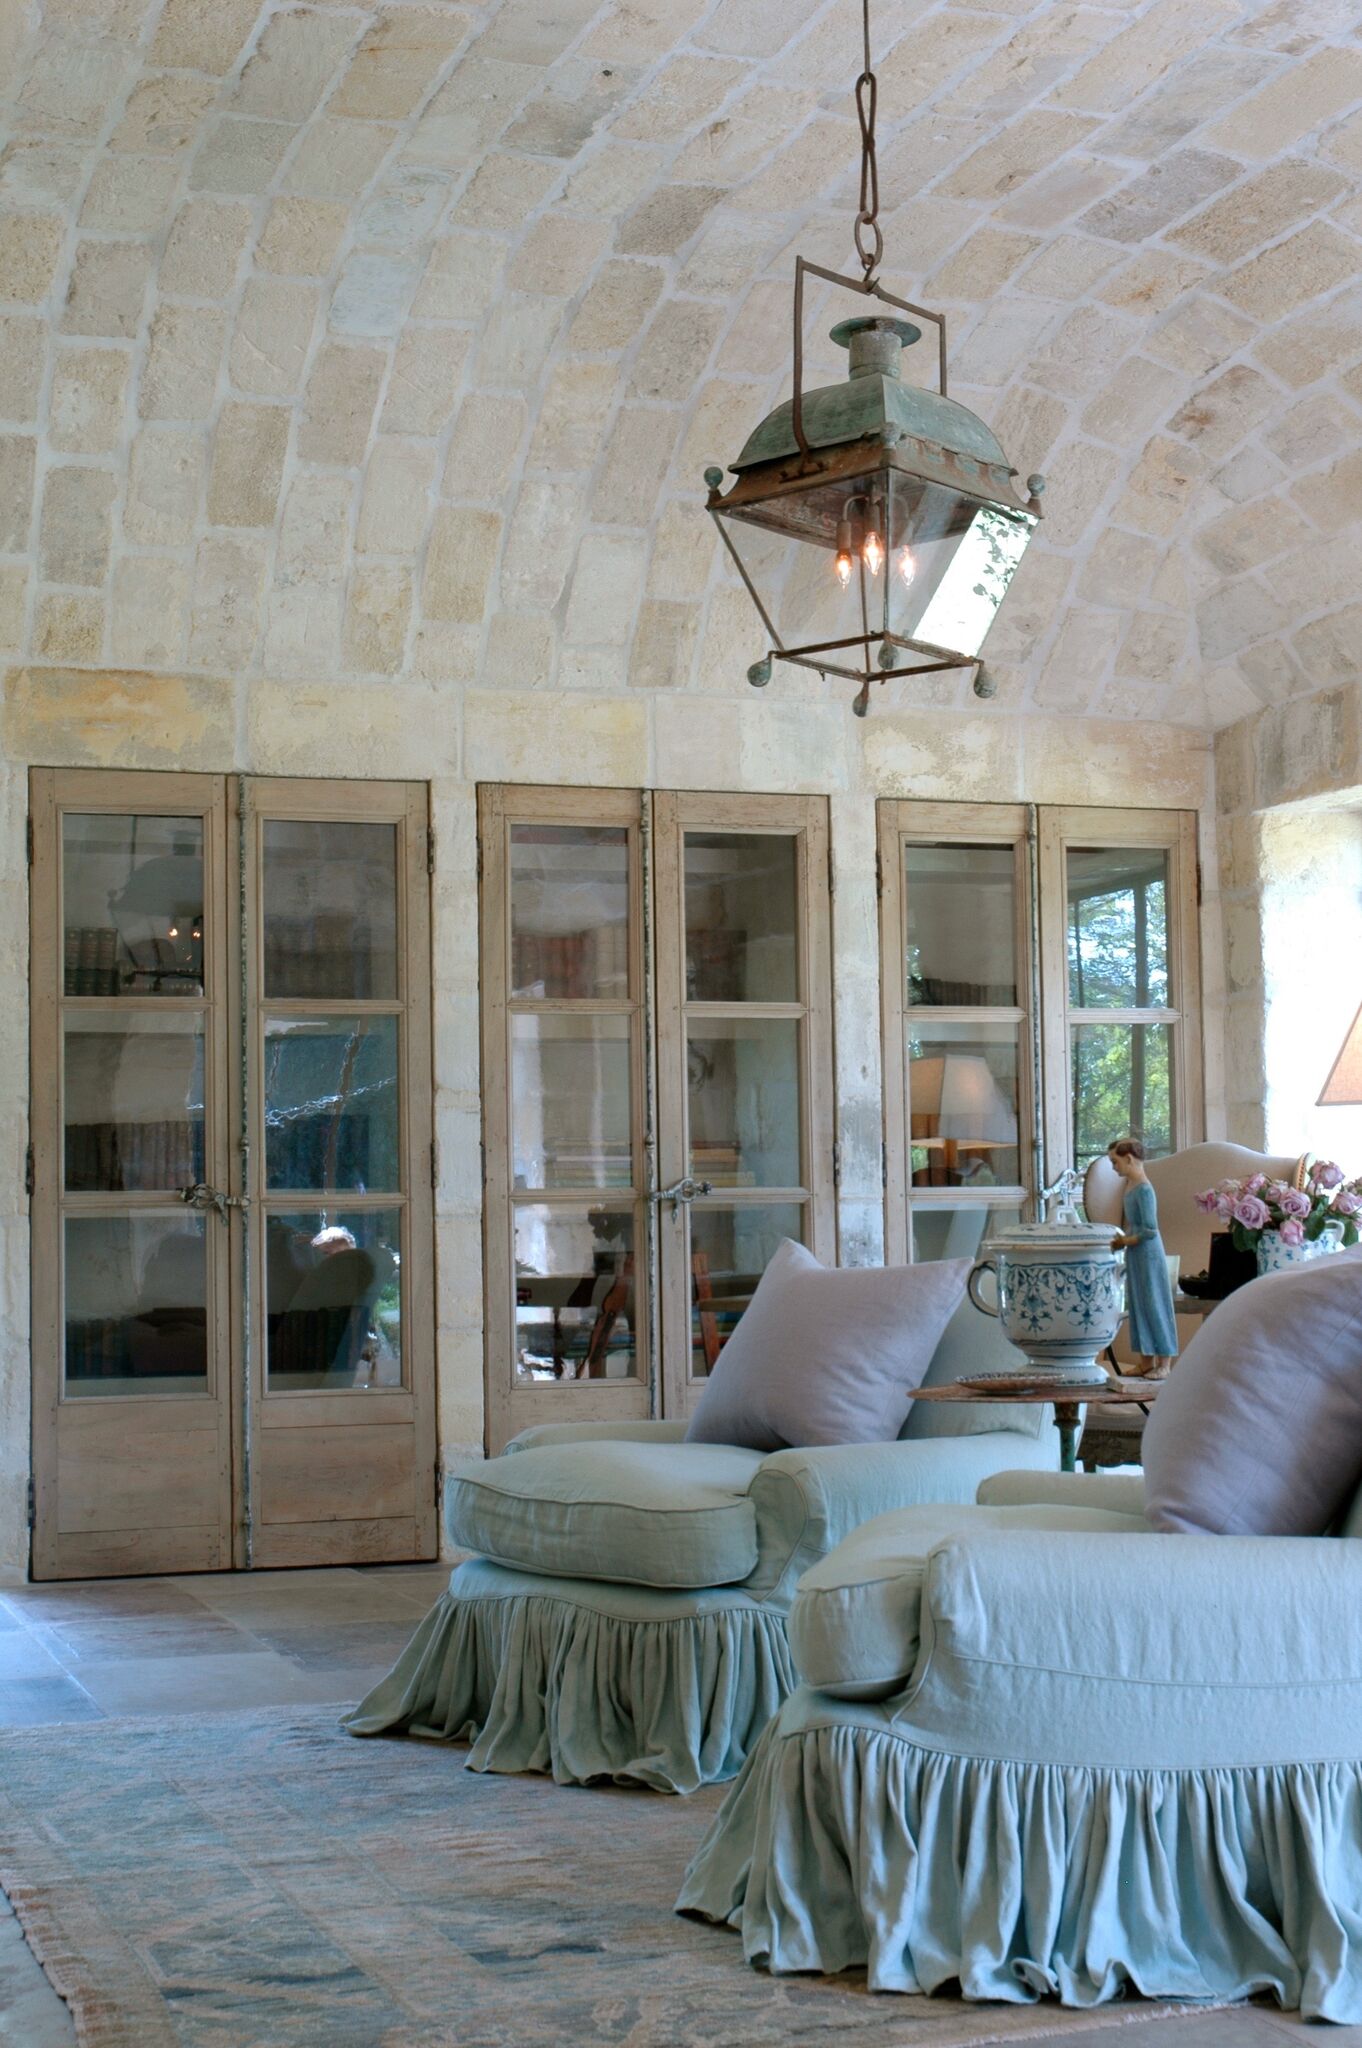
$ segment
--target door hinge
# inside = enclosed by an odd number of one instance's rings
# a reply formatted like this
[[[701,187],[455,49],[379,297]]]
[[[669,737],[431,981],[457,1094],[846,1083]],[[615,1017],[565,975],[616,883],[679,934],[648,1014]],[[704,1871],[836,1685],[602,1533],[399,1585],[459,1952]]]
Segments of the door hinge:
[[[426,864],[428,877],[433,877],[435,870],[435,835],[432,827],[427,829]]]
[[[1198,910],[1202,907],[1203,899],[1203,868],[1201,860],[1198,856],[1195,866],[1195,899]]]
[[[35,1526],[36,1516],[36,1493],[34,1477],[30,1475],[27,1482],[27,1503],[26,1507],[27,1519],[27,1526],[31,1529]]]
[[[833,1183],[835,1188],[840,1186],[841,1178],[841,1149],[840,1140],[834,1140],[832,1148],[832,1167]]]
[[[34,865],[35,851],[35,832],[33,819],[31,815],[26,818],[26,850],[27,864],[30,868]]]
[[[882,1190],[887,1190],[887,1144],[882,1140],[881,1149]]]
[[[26,1195],[32,1197],[35,1187],[35,1165],[34,1148],[31,1143],[26,1147],[25,1168],[25,1179],[24,1183]]]
[[[438,1142],[433,1137],[430,1144],[430,1183],[432,1190],[439,1189]]]
[[[877,849],[875,863],[876,890],[877,900],[883,896],[883,865],[881,853]]]

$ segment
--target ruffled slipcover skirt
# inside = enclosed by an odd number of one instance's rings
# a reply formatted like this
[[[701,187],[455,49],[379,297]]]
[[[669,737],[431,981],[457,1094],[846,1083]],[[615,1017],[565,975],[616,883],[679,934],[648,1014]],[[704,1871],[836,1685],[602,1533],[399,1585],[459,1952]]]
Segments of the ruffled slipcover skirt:
[[[687,1873],[677,1908],[739,1929],[747,1958],[780,1973],[866,1969],[872,1990],[927,1993],[958,1980],[966,1998],[1022,2002],[1054,1994],[1067,2006],[1092,2007],[1132,1989],[1150,1998],[1224,2002],[1270,1992],[1283,2007],[1337,2022],[1362,2022],[1362,1764],[1345,1762],[1215,1769],[1124,1770],[971,1758],[917,1745],[886,1709],[853,1706],[801,1688],[765,1731]]]
[[[344,1723],[356,1736],[403,1733],[470,1744],[467,1767],[480,1771],[549,1773],[562,1784],[606,1779],[680,1793],[734,1776],[795,1681],[786,1641],[784,1615],[732,1589],[674,1592],[532,1575],[476,1559],[462,1564],[394,1668]]]

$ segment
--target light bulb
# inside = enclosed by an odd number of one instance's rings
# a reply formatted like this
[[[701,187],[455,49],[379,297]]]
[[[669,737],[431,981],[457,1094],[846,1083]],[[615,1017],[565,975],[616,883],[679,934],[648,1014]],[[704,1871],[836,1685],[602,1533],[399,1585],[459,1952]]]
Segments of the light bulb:
[[[171,940],[179,937],[178,927],[173,924],[168,928],[168,936]]]
[[[877,577],[883,564],[884,556],[884,547],[879,533],[872,527],[866,534],[862,549],[864,562],[872,578]]]
[[[905,545],[898,552],[897,565],[899,574],[905,586],[910,586],[914,581],[917,571],[917,563],[909,546]]]
[[[834,566],[838,580],[843,589],[849,586],[853,572],[851,528],[849,520],[843,519],[838,522],[836,533],[836,552]]]

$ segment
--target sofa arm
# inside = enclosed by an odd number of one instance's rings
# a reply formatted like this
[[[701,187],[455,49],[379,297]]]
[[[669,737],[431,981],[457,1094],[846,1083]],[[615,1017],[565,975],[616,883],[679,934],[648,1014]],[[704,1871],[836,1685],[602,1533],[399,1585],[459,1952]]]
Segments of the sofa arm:
[[[656,1444],[684,1441],[688,1424],[684,1421],[639,1419],[630,1421],[562,1422],[533,1425],[520,1432],[505,1444],[503,1455],[555,1444],[592,1441],[634,1441]]]
[[[774,1453],[764,1460],[749,1489],[757,1517],[758,1563],[744,1588],[754,1597],[788,1605],[800,1575],[852,1531],[871,1518],[896,1509],[943,1502],[973,1503],[982,1480],[1002,1464],[1011,1465],[1030,1448],[1028,1441],[999,1431],[983,1435],[948,1439],[903,1440],[865,1445],[816,1446]],[[1048,1447],[1036,1446],[1037,1457],[1052,1455]]]
[[[1034,1505],[1091,1507],[1124,1514],[1144,1515],[1144,1484],[1142,1476],[1051,1472],[1028,1470],[1005,1470],[987,1477],[978,1488],[977,1500],[980,1505],[1009,1507]]]

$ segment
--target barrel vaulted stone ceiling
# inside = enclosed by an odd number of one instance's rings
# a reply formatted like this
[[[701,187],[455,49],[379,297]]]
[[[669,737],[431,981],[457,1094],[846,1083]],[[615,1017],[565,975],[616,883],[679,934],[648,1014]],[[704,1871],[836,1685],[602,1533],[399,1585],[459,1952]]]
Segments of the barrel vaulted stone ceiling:
[[[741,693],[760,639],[701,513],[703,466],[731,456],[789,377],[789,284],[796,248],[846,268],[858,146],[849,93],[859,54],[859,10],[846,0],[501,0],[501,4],[282,4],[274,0],[3,0],[0,66],[9,122],[0,189],[0,650],[31,665],[276,677],[412,677],[485,687]],[[876,0],[887,280],[949,312],[954,393],[994,424],[1018,469],[1048,474],[1047,518],[988,644],[999,706],[1220,725],[1266,703],[1362,674],[1362,26],[1356,0]],[[900,703],[973,705],[964,676],[892,685]],[[797,700],[825,686],[780,670],[775,687]]]

